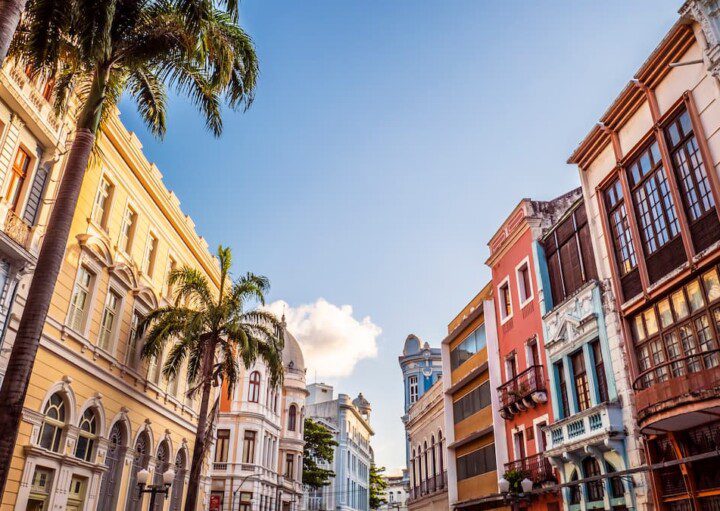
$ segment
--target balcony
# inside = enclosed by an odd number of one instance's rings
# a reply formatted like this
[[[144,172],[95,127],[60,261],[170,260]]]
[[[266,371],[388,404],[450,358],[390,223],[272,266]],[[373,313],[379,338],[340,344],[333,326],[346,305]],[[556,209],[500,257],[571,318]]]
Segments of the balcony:
[[[709,421],[713,416],[705,414],[698,406],[709,412],[716,413],[720,403],[720,365],[716,365],[720,354],[720,348],[701,353],[694,354],[666,362],[640,374],[633,384],[639,425],[644,429],[670,430],[674,431],[681,430]],[[702,405],[694,404],[699,402],[707,402]],[[706,403],[714,399],[715,403]]]
[[[526,477],[533,481],[536,486],[546,482],[557,482],[552,467],[547,459],[541,454],[537,454],[517,460],[505,464],[505,471],[507,472],[512,470],[516,471],[520,471],[526,474]]]
[[[546,386],[543,369],[543,365],[533,365],[517,375],[516,377],[497,388],[499,394],[502,408],[500,414],[504,419],[509,420],[515,415],[535,406],[538,404],[547,402]]]
[[[30,226],[19,216],[12,210],[8,210],[6,216],[4,230],[9,237],[24,248],[26,248],[30,239]]]
[[[410,488],[409,495],[409,503],[420,499],[447,490],[447,471],[441,472],[443,473],[432,476],[426,480],[422,481],[419,485]]]
[[[577,450],[583,451],[586,445],[605,445],[605,440],[611,437],[623,435],[622,410],[619,402],[603,403],[553,423],[545,429],[549,434],[546,456],[559,456],[566,452]]]

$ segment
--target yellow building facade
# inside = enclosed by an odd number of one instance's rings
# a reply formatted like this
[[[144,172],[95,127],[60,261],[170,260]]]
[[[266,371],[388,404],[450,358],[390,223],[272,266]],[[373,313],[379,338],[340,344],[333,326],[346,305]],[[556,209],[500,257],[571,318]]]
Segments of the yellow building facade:
[[[83,185],[27,395],[10,473],[0,510],[146,510],[148,497],[139,497],[135,474],[146,467],[157,480],[171,466],[177,473],[168,499],[157,499],[155,510],[182,510],[196,426],[198,402],[187,398],[183,378],[167,383],[159,372],[163,360],[148,362],[139,358],[142,336],[139,326],[144,316],[155,307],[168,303],[171,292],[165,281],[170,269],[185,265],[199,268],[216,287],[220,277],[217,263],[203,239],[196,234],[192,220],[182,213],[178,199],[163,185],[161,172],[146,160],[137,136],[127,131],[115,112],[104,126]],[[42,169],[47,175],[42,187],[33,186],[36,180],[29,174],[20,186],[18,205],[12,205],[13,165],[4,163],[5,151],[13,161],[19,149],[33,144],[7,146],[8,122],[3,128],[0,167],[4,197],[0,203],[0,214],[21,220],[16,250],[27,259],[18,274],[13,307],[8,317],[2,348],[8,354],[16,332],[31,271],[63,165],[62,159],[57,160],[67,144],[64,136],[31,139],[37,144],[30,169],[39,168],[46,163],[39,152],[56,158]],[[9,112],[19,107],[4,97],[11,75],[4,69],[0,99]],[[24,220],[26,208],[36,199],[40,206],[32,223]],[[7,220],[0,238],[0,259],[4,258],[3,244],[9,225]],[[205,502],[209,479],[201,484],[200,502]],[[65,124],[54,119],[60,133]],[[6,364],[0,359],[0,377]]]

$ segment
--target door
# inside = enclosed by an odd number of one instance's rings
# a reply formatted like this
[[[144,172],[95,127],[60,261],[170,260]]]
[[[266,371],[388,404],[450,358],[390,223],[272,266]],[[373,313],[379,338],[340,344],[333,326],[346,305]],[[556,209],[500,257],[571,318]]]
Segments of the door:
[[[73,476],[70,483],[67,502],[67,511],[81,511],[83,510],[87,481],[87,479],[77,476]]]
[[[516,460],[523,460],[526,456],[525,449],[524,432],[520,431],[514,434],[514,437]]]

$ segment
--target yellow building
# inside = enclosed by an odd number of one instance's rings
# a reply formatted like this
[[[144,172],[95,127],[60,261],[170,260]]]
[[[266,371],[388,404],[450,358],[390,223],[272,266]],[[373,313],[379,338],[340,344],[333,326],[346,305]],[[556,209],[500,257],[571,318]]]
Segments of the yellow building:
[[[141,332],[137,326],[148,311],[167,302],[170,291],[165,283],[170,268],[185,265],[200,268],[216,286],[220,277],[217,263],[203,239],[196,234],[192,221],[181,212],[178,199],[164,187],[159,170],[145,159],[139,139],[123,127],[117,114],[112,115],[99,138],[97,151],[84,180],[61,272],[57,283],[29,387],[10,475],[0,506],[1,510],[146,510],[137,493],[136,474],[144,466],[157,478],[173,464],[176,474],[169,499],[158,499],[156,509],[182,509],[197,420],[197,404],[185,397],[184,381],[166,383],[158,370],[163,361],[149,364],[139,358]],[[29,280],[23,279],[6,332],[4,350],[11,346],[24,302],[22,296]],[[28,225],[27,252],[35,254],[42,223],[51,208],[45,207],[40,216],[40,228]],[[51,204],[57,178],[50,177],[51,184],[40,195],[44,204]],[[26,204],[32,197],[32,179],[27,179],[18,192]],[[14,210],[22,220],[23,209]],[[11,176],[4,176],[5,188]]]

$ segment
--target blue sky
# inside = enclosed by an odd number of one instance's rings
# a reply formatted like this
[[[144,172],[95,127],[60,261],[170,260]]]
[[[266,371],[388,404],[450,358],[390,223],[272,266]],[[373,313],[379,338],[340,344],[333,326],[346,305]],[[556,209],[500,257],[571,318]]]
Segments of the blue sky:
[[[377,463],[394,469],[404,465],[401,375],[396,361],[406,335],[412,332],[436,346],[445,334],[447,323],[489,279],[486,242],[521,197],[548,199],[578,185],[576,170],[565,164],[567,157],[676,19],[680,0],[526,1],[434,0],[243,0],[241,21],[256,43],[262,67],[256,102],[247,114],[227,112],[223,137],[215,140],[205,132],[199,116],[183,98],[173,101],[169,114],[170,127],[163,143],[153,139],[139,122],[131,103],[122,103],[123,121],[142,139],[148,158],[156,163],[211,247],[223,242],[234,249],[236,272],[251,271],[269,276],[273,285],[270,300],[282,300],[308,324],[316,319],[325,326],[320,309],[334,317],[335,329],[307,328],[301,341],[312,345],[315,374],[352,396],[361,391],[372,402]],[[333,373],[333,358],[350,353],[355,358]]]

